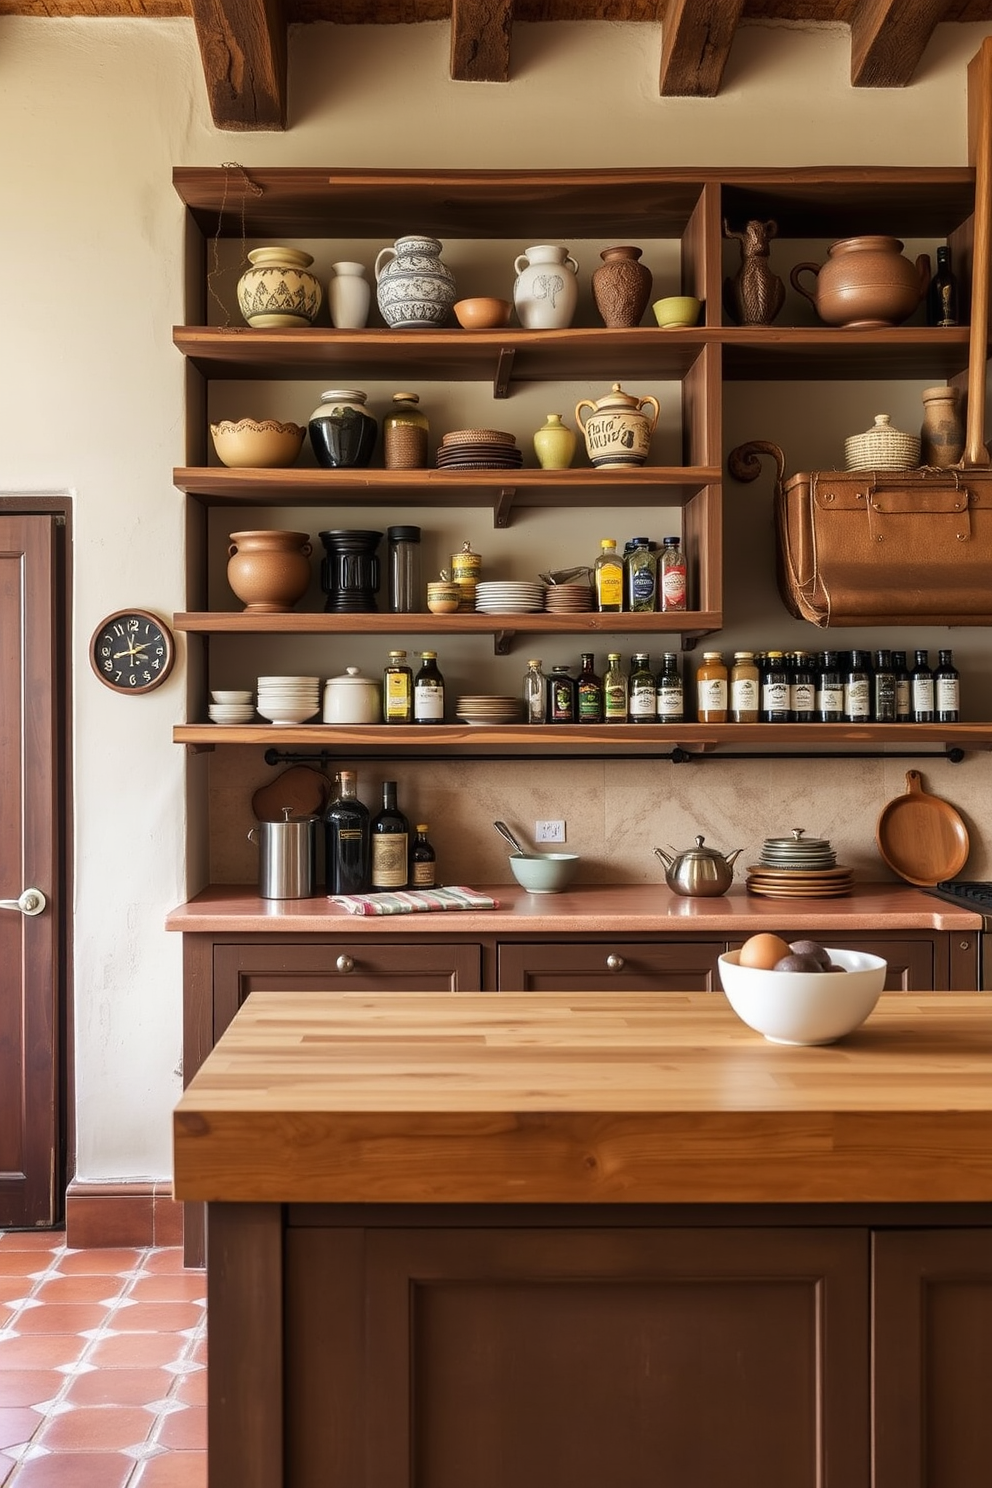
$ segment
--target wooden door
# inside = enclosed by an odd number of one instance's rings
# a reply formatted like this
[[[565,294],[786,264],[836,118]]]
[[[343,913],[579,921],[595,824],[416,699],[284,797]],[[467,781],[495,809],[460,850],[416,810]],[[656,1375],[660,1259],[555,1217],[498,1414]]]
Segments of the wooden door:
[[[63,529],[54,513],[12,514],[0,509],[0,899],[6,904],[0,911],[0,1229],[51,1226],[60,1216],[60,1120],[59,1059],[60,987],[63,975],[60,928],[64,899],[61,877],[65,804],[62,791],[65,681],[61,622]],[[23,914],[15,904],[26,889],[39,889],[47,901],[41,913]]]

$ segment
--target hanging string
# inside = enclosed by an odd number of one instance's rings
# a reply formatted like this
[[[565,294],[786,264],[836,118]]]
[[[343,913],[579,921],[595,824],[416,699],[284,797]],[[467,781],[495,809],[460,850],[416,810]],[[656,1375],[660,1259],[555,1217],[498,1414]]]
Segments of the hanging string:
[[[208,292],[224,314],[224,320],[221,329],[231,329],[229,307],[215,285],[225,272],[220,263],[219,247],[226,210],[231,171],[240,172],[241,182],[240,211],[240,235],[241,255],[237,268],[240,273],[246,259],[246,203],[249,192],[256,197],[263,196],[263,188],[253,181],[240,162],[223,162],[224,177],[216,231],[212,241],[211,267],[207,276]]]

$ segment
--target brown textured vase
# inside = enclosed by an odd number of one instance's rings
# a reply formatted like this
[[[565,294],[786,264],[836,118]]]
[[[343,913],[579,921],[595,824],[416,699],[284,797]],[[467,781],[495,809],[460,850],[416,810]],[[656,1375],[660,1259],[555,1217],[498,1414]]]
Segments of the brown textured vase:
[[[959,389],[948,385],[926,388],[922,393],[924,412],[921,434],[921,464],[937,468],[949,468],[960,461],[964,451],[965,431],[959,405]]]
[[[650,299],[653,281],[651,271],[639,262],[643,249],[632,246],[617,246],[602,250],[600,256],[604,263],[592,274],[592,288],[596,306],[605,326],[612,328],[628,328],[638,326]]]
[[[311,574],[309,556],[311,549],[308,533],[282,530],[255,530],[230,534],[229,560],[227,571],[229,585],[234,593],[245,605],[246,613],[275,613],[289,611],[307,590]]]

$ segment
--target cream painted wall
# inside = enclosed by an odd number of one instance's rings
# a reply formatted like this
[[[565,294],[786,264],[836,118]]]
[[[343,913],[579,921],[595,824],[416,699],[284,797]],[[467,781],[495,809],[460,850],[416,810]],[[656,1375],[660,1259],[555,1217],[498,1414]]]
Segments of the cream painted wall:
[[[76,828],[75,988],[79,1179],[162,1178],[170,1171],[170,1110],[180,1088],[181,1011],[180,942],[161,928],[166,911],[185,896],[186,760],[170,742],[172,725],[186,716],[182,665],[162,690],[141,701],[115,698],[91,679],[85,651],[94,624],[110,609],[134,603],[168,614],[183,607],[183,506],[169,473],[182,459],[182,360],[171,346],[171,325],[181,319],[181,206],[171,186],[172,165],[469,166],[601,166],[639,164],[962,164],[965,159],[965,69],[985,34],[981,27],[939,26],[912,87],[884,92],[849,88],[849,33],[841,27],[744,26],[737,36],[720,98],[668,101],[657,96],[659,32],[648,26],[594,24],[515,27],[509,85],[471,85],[449,81],[447,26],[294,28],[290,40],[290,129],[283,134],[220,134],[211,124],[191,23],[40,20],[0,17],[1,279],[6,285],[0,370],[0,492],[69,490],[75,507],[74,720]],[[798,768],[776,774],[728,765],[681,784],[639,765],[622,778],[623,806],[610,810],[608,782],[599,767],[580,767],[598,843],[636,825],[639,845],[683,839],[690,824],[721,843],[794,824],[769,817],[778,799],[799,806],[810,777]],[[765,592],[772,581],[765,537],[745,570],[736,556],[768,498],[731,492],[728,624],[719,644],[771,644],[770,625],[793,646],[810,639]],[[866,861],[875,804],[901,788],[902,767],[878,765],[866,773],[825,766],[816,793],[831,804],[821,831],[850,839],[853,853]],[[796,417],[815,428],[838,389],[784,389],[772,418],[766,397],[752,407],[744,387],[727,404],[730,434],[792,438]],[[989,774],[984,759],[972,759],[953,777],[945,766],[935,785],[981,818]],[[976,678],[988,670],[984,632],[952,637]],[[864,399],[844,402],[831,439],[871,422]],[[528,786],[520,823],[550,798]],[[476,876],[492,866],[488,845]],[[985,699],[968,716],[990,716]]]

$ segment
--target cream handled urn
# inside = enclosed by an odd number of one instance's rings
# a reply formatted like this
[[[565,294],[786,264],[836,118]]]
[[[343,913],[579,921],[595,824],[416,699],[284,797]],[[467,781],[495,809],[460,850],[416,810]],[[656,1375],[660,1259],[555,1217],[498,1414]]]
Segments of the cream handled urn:
[[[584,432],[589,462],[596,468],[638,467],[645,464],[652,436],[660,414],[660,404],[652,394],[639,397],[625,393],[619,383],[614,383],[610,392],[594,402],[588,399],[580,400],[575,409],[575,419]]]

